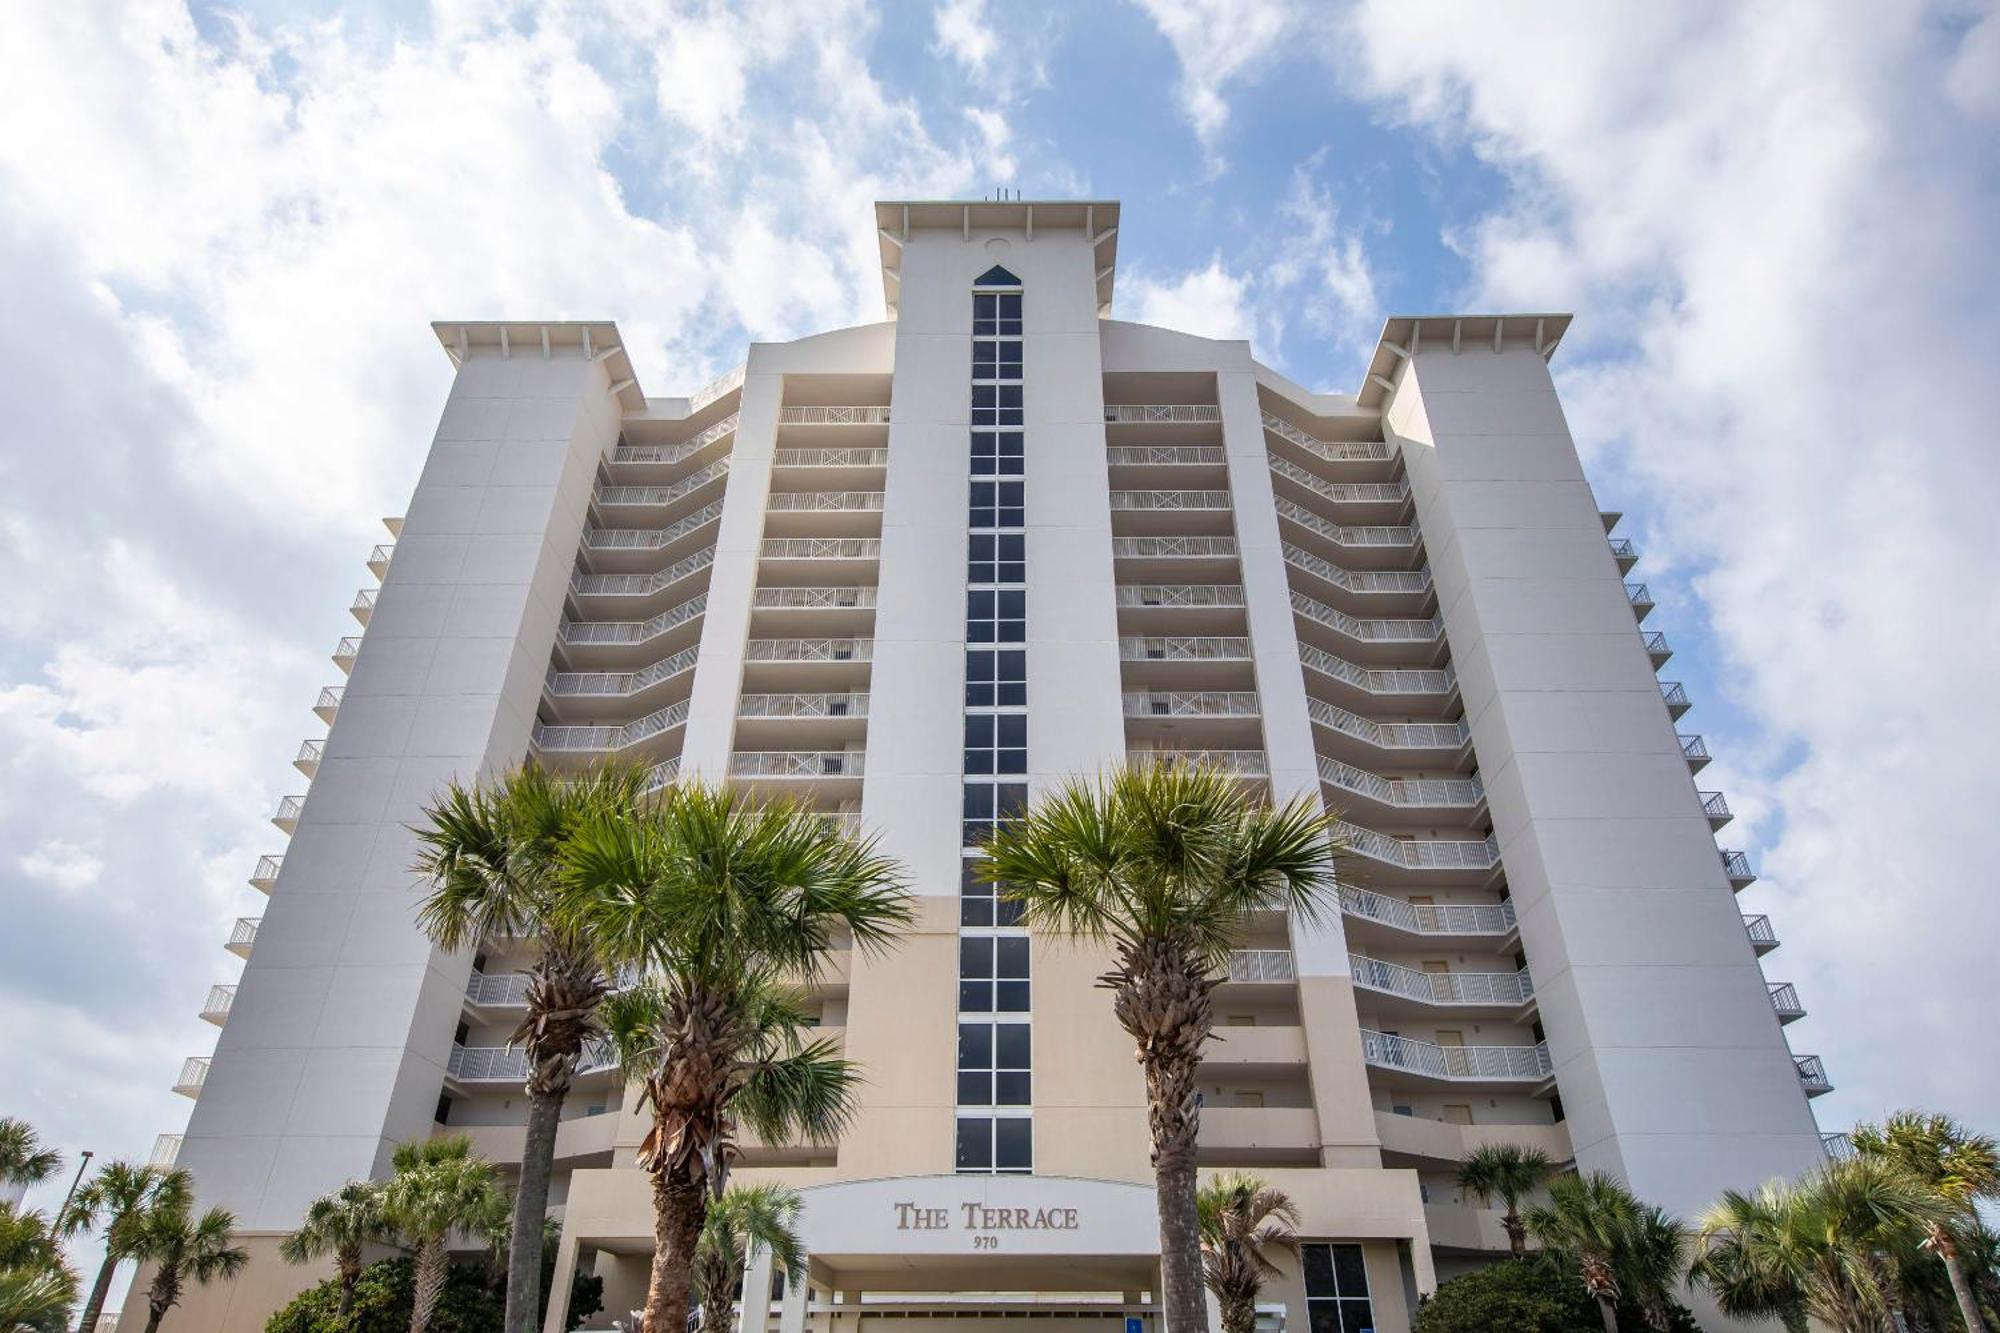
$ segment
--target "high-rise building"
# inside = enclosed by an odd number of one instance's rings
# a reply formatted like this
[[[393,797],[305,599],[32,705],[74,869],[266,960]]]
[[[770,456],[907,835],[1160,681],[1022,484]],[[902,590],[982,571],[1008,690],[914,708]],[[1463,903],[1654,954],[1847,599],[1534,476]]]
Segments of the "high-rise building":
[[[1266,1297],[1290,1329],[1405,1329],[1417,1293],[1506,1249],[1496,1211],[1458,1192],[1456,1166],[1477,1144],[1530,1144],[1678,1211],[1822,1160],[1808,1098],[1828,1087],[1818,1061],[1787,1047],[1798,998],[1762,972],[1772,926],[1738,909],[1747,863],[1715,842],[1729,808],[1696,781],[1707,751],[1676,727],[1690,700],[1655,674],[1670,654],[1633,561],[1583,475],[1548,368],[1566,315],[1391,318],[1355,394],[1309,393],[1254,359],[1250,346],[1110,319],[1120,209],[1114,202],[884,202],[876,210],[888,321],[750,349],[743,368],[685,397],[648,398],[611,323],[438,323],[457,375],[418,486],[334,659],[347,678],[317,702],[332,730],[298,755],[311,787],[276,813],[291,847],[256,868],[269,907],[229,941],[248,966],[207,1005],[222,1030],[213,1057],[189,1060],[179,1088],[199,1099],[178,1154],[207,1200],[234,1208],[260,1261],[239,1283],[190,1293],[195,1326],[251,1330],[306,1276],[268,1258],[309,1197],[386,1168],[395,1143],[448,1130],[502,1164],[520,1159],[522,1056],[510,1048],[531,940],[442,954],[413,927],[413,819],[439,785],[524,761],[578,766],[607,755],[807,800],[871,835],[909,871],[918,925],[886,955],[842,954],[810,996],[823,1026],[866,1071],[859,1116],[837,1145],[749,1143],[738,1175],[802,1188],[810,1278],[774,1286],[763,1262],[746,1283],[744,1328],[798,1333],[856,1316],[1155,1318],[1157,1238],[1141,1077],[1101,989],[1099,952],[1030,931],[966,870],[978,838],[1068,776],[1195,754],[1281,799],[1308,792],[1338,813],[1352,850],[1327,920],[1256,919],[1215,996],[1221,1027],[1202,1072],[1201,1163],[1256,1171],[1299,1204],[1304,1250]],[[607,1325],[641,1302],[652,1233],[648,1179],[631,1161],[643,1127],[616,1069],[587,1057],[557,1137],[561,1284],[580,1266],[606,1279]]]

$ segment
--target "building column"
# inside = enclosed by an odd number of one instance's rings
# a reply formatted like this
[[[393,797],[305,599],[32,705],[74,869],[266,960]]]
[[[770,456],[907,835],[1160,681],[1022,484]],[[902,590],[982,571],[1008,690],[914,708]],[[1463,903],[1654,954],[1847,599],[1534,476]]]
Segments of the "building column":
[[[809,1257],[802,1254],[797,1273],[788,1272],[781,1308],[780,1333],[806,1333],[811,1286]]]
[[[753,1245],[745,1272],[741,1309],[741,1328],[744,1333],[763,1333],[768,1321],[770,1302],[770,1289],[774,1266],[772,1254],[766,1246]]]
[[[567,1298],[578,1264],[580,1243],[566,1221],[558,1247],[556,1260],[550,1281],[543,1333],[566,1333]],[[562,1299],[557,1299],[556,1293],[562,1293]]]

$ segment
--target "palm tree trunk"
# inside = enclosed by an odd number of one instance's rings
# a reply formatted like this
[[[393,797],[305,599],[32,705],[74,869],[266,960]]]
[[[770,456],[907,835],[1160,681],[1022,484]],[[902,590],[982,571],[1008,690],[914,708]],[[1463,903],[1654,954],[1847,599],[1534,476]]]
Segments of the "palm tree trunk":
[[[94,1333],[108,1296],[108,1292],[119,1260],[108,1253],[99,1269],[81,1315],[78,1325],[79,1333]]]
[[[422,1240],[418,1248],[410,1333],[426,1333],[441,1296],[448,1269],[448,1262],[443,1237]]]
[[[513,1215],[506,1285],[503,1333],[535,1333],[541,1322],[540,1281],[543,1233],[560,1113],[566,1096],[567,1084],[552,1090],[538,1090],[531,1081],[523,1156]]]
[[[1219,1303],[1222,1333],[1254,1333],[1255,1319],[1255,1309],[1254,1296],[1233,1295]]]
[[[1502,1225],[1508,1237],[1512,1258],[1519,1259],[1525,1257],[1525,1229],[1519,1217],[1514,1211],[1510,1210],[1502,1217]]]
[[[157,1305],[150,1305],[149,1310],[149,1315],[144,1333],[157,1333],[165,1313],[165,1308]]]
[[[149,1313],[145,1333],[156,1333],[166,1313],[179,1298],[179,1276],[171,1270],[162,1268],[155,1276],[148,1294]]]
[[[711,1250],[703,1252],[709,1257],[701,1264],[701,1333],[729,1333],[733,1325],[733,1297],[736,1281],[742,1275],[728,1261]]]
[[[1175,1159],[1156,1164],[1156,1195],[1161,1237],[1161,1274],[1162,1308],[1166,1317],[1167,1333],[1206,1333],[1206,1308],[1200,1261],[1199,1219],[1195,1204],[1196,1176],[1191,1155],[1176,1155]]]
[[[1948,1242],[1937,1247],[1947,1272],[1967,1333],[1986,1333],[1986,1327],[1955,1244]]]
[[[684,1333],[690,1306],[692,1263],[706,1211],[707,1197],[701,1182],[671,1170],[654,1174],[655,1241],[646,1311],[645,1333]]]
[[[1619,1333],[1619,1326],[1616,1313],[1616,1301],[1608,1295],[1600,1293],[1595,1298],[1606,1333]]]

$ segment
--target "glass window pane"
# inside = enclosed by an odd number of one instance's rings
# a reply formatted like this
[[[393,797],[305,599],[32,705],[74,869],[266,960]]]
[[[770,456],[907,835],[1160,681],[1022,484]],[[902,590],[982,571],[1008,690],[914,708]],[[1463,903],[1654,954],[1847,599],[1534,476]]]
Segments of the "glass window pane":
[[[995,1067],[1003,1069],[1027,1069],[1030,1065],[1030,1026],[1025,1023],[1003,1023],[993,1025],[992,1053]]]
[[[963,1106],[993,1106],[993,1074],[983,1071],[961,1071],[957,1077],[957,1104]]]
[[[960,944],[960,973],[962,977],[981,978],[993,976],[994,956],[994,940],[989,937],[961,937]]]
[[[1308,1244],[1302,1247],[1302,1264],[1306,1290],[1309,1296],[1316,1297],[1332,1296],[1337,1294],[1330,1248],[1324,1244]]]
[[[986,956],[996,962],[989,962],[989,967],[998,966],[996,970],[980,974],[1012,978],[1026,978],[1029,974],[1029,941],[1023,936],[1006,936],[986,942],[994,946],[994,952]]]
[[[961,924],[973,926],[989,926],[995,924],[996,912],[996,903],[992,898],[972,896],[961,898]]]
[[[1373,1322],[1370,1302],[1366,1300],[1342,1300],[1340,1304],[1342,1318],[1341,1333],[1373,1333]]]
[[[1331,1246],[1334,1275],[1338,1294],[1344,1297],[1366,1297],[1369,1293],[1362,1250],[1358,1245],[1343,1244]]]
[[[983,1069],[993,1067],[994,1045],[994,1025],[987,1023],[959,1023],[958,1066],[962,1069]]]
[[[1025,1106],[1031,1103],[1031,1076],[1027,1071],[1015,1072],[1001,1072],[992,1076],[993,1091],[991,1104],[998,1106]],[[961,1098],[961,1104],[968,1104]]]
[[[1343,1333],[1338,1302],[1331,1300],[1310,1300],[1308,1304],[1309,1326],[1309,1333]]]
[[[994,1165],[1001,1169],[1023,1169],[1032,1167],[1032,1121],[1024,1117],[998,1118],[994,1123]]]
[[[959,1009],[965,1013],[993,1012],[992,998],[993,983],[985,981],[965,981],[960,983],[959,994]]]
[[[991,1120],[980,1118],[959,1118],[956,1128],[956,1166],[962,1170],[983,1170],[991,1168],[993,1161]]]
[[[1010,1013],[1024,1013],[1030,1010],[1030,983],[1025,981],[1001,981],[995,987],[995,1012]]]

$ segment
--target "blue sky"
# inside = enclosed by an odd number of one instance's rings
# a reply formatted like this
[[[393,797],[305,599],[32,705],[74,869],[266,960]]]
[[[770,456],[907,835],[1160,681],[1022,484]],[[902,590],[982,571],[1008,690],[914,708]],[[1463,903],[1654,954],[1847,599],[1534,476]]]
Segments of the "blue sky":
[[[212,1044],[194,1009],[239,966],[219,948],[233,918],[262,910],[243,876],[283,839],[267,825],[321,686],[368,548],[408,496],[450,378],[427,327],[433,317],[616,317],[652,394],[682,392],[741,359],[743,344],[881,317],[869,202],[1009,190],[1122,199],[1118,316],[1254,340],[1260,355],[1307,385],[1349,392],[1386,313],[1495,308],[1575,311],[1555,368],[1601,501],[1626,511],[1667,631],[1717,762],[1701,776],[1740,812],[1723,842],[1751,850],[1764,876],[1742,905],[1772,915],[1784,943],[1766,971],[1799,984],[1812,1016],[1790,1029],[1796,1049],[1824,1054],[1840,1090],[1816,1105],[1827,1128],[1914,1101],[2000,1129],[2000,1077],[1974,1028],[2000,909],[1989,893],[2000,586],[1985,529],[2000,497],[1994,236],[2000,233],[2000,18],[1976,3],[1702,3],[1634,9],[1226,0],[1048,5],[962,0],[764,4],[747,13],[683,2],[184,6],[174,0],[0,7],[0,574],[0,1060],[0,1113],[26,1114],[66,1148],[135,1155],[187,1113],[167,1088],[182,1058]]]

